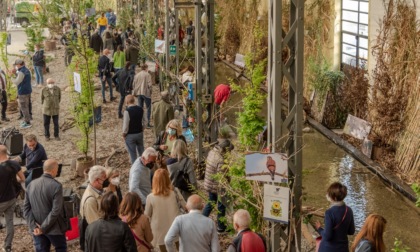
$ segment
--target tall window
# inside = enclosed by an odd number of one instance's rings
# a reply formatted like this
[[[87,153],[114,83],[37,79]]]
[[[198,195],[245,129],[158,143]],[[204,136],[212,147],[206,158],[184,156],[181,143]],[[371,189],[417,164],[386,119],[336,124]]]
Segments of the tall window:
[[[368,0],[342,0],[342,47],[341,62],[353,66],[365,66],[368,56],[368,18],[369,4]]]

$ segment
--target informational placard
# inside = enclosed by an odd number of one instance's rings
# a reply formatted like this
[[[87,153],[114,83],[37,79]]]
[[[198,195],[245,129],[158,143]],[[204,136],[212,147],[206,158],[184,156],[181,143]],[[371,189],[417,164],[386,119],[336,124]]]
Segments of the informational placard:
[[[81,91],[81,78],[79,73],[75,72],[74,73],[74,90],[77,92],[81,93],[82,89]]]
[[[96,13],[96,12],[95,8],[87,8],[85,11],[87,17],[90,17],[95,15]]]
[[[165,52],[165,42],[166,41],[162,40],[155,39],[155,51],[156,53],[160,53],[164,54]]]
[[[287,183],[288,179],[287,157],[286,154],[276,153],[255,153],[246,155],[246,180],[253,180],[269,182]]]
[[[289,216],[289,199],[290,195],[289,192],[289,188],[265,184],[264,187],[264,199],[263,218],[270,221],[286,223],[286,225],[289,221],[288,214]]]
[[[176,55],[176,45],[170,45],[170,55]]]
[[[371,123],[357,117],[353,116],[349,114],[346,121],[343,131],[343,133],[361,140],[365,139],[369,134],[371,130],[372,126]]]

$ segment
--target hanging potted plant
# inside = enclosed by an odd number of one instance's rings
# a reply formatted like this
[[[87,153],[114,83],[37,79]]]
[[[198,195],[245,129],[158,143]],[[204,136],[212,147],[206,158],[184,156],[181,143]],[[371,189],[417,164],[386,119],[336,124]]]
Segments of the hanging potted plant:
[[[70,86],[74,88],[72,93],[73,103],[73,113],[77,128],[79,129],[81,135],[79,140],[77,142],[77,148],[83,154],[76,161],[76,170],[77,176],[83,177],[87,174],[90,168],[95,164],[96,156],[96,129],[95,120],[92,120],[95,108],[94,98],[94,82],[93,77],[96,70],[96,56],[93,50],[89,48],[85,39],[80,39],[78,43],[71,45],[75,52],[75,54],[70,65],[70,71],[71,79]],[[91,143],[93,146],[93,157],[89,155]],[[75,83],[78,83],[78,88],[75,88]],[[91,134],[93,132],[94,136],[91,139]]]
[[[18,111],[17,94],[17,89],[15,85],[11,82],[10,77],[10,76],[6,74],[6,91],[7,95],[8,105],[7,109],[8,113],[14,113]],[[5,32],[1,32],[0,35],[0,54],[1,60],[3,64],[5,67],[5,72],[9,72],[8,65],[9,67],[9,62],[7,52],[7,47],[8,34]]]

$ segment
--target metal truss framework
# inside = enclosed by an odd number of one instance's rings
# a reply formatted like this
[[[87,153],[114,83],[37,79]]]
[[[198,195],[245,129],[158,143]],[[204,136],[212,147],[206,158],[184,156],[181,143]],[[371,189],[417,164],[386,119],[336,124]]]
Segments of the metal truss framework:
[[[0,32],[6,32],[7,26],[7,0],[0,0]]]
[[[303,112],[303,52],[304,44],[303,40],[304,32],[304,0],[290,0],[290,14],[288,22],[289,28],[284,26],[282,14],[282,1],[273,0],[269,0],[269,44],[268,67],[268,121],[269,145],[271,144],[273,153],[279,151],[287,153],[289,157],[288,163],[290,192],[290,204],[289,225],[285,226],[276,225],[272,225],[270,235],[272,251],[280,251],[280,237],[284,242],[288,251],[300,251],[301,247],[301,223],[302,167],[302,134]],[[288,96],[287,109],[286,113],[282,113],[282,98],[281,93],[283,80],[288,86]],[[284,55],[289,55],[285,60]],[[287,33],[284,29],[288,29]]]
[[[169,0],[165,0],[166,16],[165,34],[166,52],[166,63],[165,67],[167,71],[170,71],[171,66],[169,42],[170,42],[170,35],[173,34],[177,45],[179,33],[179,28],[178,13],[179,9],[188,8],[194,8],[195,12],[195,81],[196,119],[198,131],[197,144],[197,155],[198,163],[204,161],[203,141],[214,142],[217,140],[217,120],[213,120],[213,99],[212,95],[215,87],[215,80],[214,75],[215,71],[214,60],[214,27],[215,23],[214,16],[214,0],[197,0],[185,2],[174,0],[174,8],[172,12],[169,7]],[[176,57],[176,73],[178,76],[179,68],[179,48],[177,48]],[[205,114],[204,110],[208,116],[204,123],[201,115]]]

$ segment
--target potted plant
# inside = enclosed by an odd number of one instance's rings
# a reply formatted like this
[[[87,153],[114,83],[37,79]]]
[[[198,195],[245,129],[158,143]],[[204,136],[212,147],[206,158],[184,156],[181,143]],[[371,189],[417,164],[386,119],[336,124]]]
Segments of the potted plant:
[[[18,111],[17,94],[17,89],[15,85],[13,85],[12,81],[11,83],[10,76],[6,74],[6,90],[8,102],[8,106],[7,110],[9,113],[13,113]],[[8,34],[5,32],[1,32],[0,35],[0,54],[1,60],[3,64],[5,67],[5,72],[8,72],[9,60],[8,61],[7,48],[6,49],[7,44]]]
[[[80,39],[78,43],[71,45],[75,52],[75,54],[70,65],[70,85],[73,89],[72,95],[73,101],[73,113],[77,128],[79,129],[81,136],[77,143],[77,148],[83,154],[76,161],[76,168],[77,176],[83,177],[95,163],[96,157],[96,135],[95,120],[92,119],[94,115],[95,105],[93,97],[94,95],[94,82],[93,77],[96,70],[96,56],[93,50],[89,48],[85,39]],[[75,90],[74,87],[74,77],[80,80],[80,90]],[[94,144],[93,157],[89,155],[91,142]],[[91,139],[91,132],[95,133],[93,139]]]

